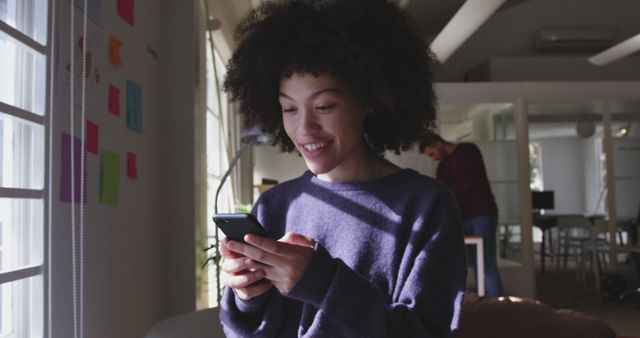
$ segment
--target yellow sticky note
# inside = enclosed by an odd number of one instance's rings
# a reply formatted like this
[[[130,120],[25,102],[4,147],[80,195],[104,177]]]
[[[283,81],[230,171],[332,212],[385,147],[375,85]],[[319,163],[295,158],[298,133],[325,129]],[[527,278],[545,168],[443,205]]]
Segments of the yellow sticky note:
[[[110,63],[115,66],[119,66],[122,65],[122,60],[120,51],[120,47],[124,44],[123,43],[122,41],[111,35],[109,44],[110,56]]]

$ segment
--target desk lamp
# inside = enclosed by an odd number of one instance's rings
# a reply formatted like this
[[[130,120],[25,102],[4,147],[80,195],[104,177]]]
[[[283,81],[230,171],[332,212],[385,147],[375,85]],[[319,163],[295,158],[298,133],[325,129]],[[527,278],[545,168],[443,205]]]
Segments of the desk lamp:
[[[271,135],[264,133],[258,126],[242,131],[240,135],[241,146],[236,152],[235,156],[231,161],[227,170],[224,174],[216,191],[214,203],[214,211],[216,215],[218,212],[218,198],[221,190],[226,180],[231,173],[237,162],[249,145],[255,145],[272,144],[273,137]],[[220,258],[219,249],[219,238],[217,228],[215,234],[215,246],[216,254],[215,258],[216,270],[217,292],[217,300],[219,304],[221,296],[220,283],[219,256]]]

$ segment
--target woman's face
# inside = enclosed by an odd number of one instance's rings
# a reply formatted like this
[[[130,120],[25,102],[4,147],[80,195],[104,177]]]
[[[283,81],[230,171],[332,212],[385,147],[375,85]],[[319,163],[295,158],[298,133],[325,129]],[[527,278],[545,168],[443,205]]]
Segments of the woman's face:
[[[280,92],[279,99],[283,114],[283,120],[285,131],[303,157],[309,170],[318,175],[324,175],[331,180],[341,177],[350,177],[354,170],[359,170],[359,160],[366,155],[368,149],[363,136],[364,119],[368,111],[355,100],[340,81],[328,74],[318,74],[296,73],[289,77],[283,78],[280,83]]]

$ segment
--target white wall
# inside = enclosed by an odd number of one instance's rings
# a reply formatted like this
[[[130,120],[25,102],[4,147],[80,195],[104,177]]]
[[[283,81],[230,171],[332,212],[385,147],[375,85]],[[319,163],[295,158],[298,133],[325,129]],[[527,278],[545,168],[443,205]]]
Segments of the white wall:
[[[101,83],[88,88],[87,118],[100,124],[99,145],[120,154],[120,200],[117,206],[103,205],[99,200],[100,155],[87,154],[87,202],[85,208],[84,337],[141,338],[150,325],[161,318],[195,309],[194,252],[195,197],[194,178],[194,80],[195,62],[194,5],[190,2],[137,0],[135,4],[135,26],[131,27],[116,14],[117,1],[101,1],[102,22],[96,29],[99,38],[93,60],[101,69]],[[60,134],[69,131],[68,94],[55,92],[52,130],[51,232],[51,331],[54,338],[73,337],[72,310],[71,221],[70,204],[59,202],[60,154]],[[126,82],[129,78],[142,86],[142,108],[143,132],[134,132],[126,128]],[[68,44],[68,25],[69,1],[56,1],[58,7],[55,15],[58,46]],[[124,42],[122,49],[123,66],[116,68],[108,63],[107,39],[113,34]],[[108,112],[106,98],[109,82],[121,88],[121,115],[117,118]],[[138,153],[138,180],[129,180],[126,174],[126,151]],[[157,52],[157,60],[147,51],[148,46]],[[68,50],[58,50],[61,61]],[[65,74],[57,70],[58,81]]]
[[[161,174],[161,179],[158,183],[163,189],[160,203],[156,210],[162,214],[166,234],[165,247],[167,293],[163,295],[168,302],[166,315],[174,315],[195,309],[195,253],[196,197],[195,179],[196,169],[196,128],[195,99],[196,71],[205,71],[202,66],[198,67],[196,53],[196,26],[197,19],[195,2],[164,0],[161,5],[159,32],[161,38],[162,67],[160,71],[161,95],[158,99],[162,107],[160,111],[162,118],[157,150],[161,159],[156,168]]]
[[[594,212],[599,194],[599,174],[596,158],[596,143],[600,140],[596,138],[583,139],[576,137],[540,138],[542,165],[542,170],[544,190],[553,190],[555,197],[555,209],[548,212],[554,213],[589,214]]]
[[[278,147],[267,145],[253,146],[254,164],[254,184],[260,184],[263,178],[276,180],[282,182],[298,177],[307,170],[307,168],[302,157],[297,155],[297,153],[281,153]]]

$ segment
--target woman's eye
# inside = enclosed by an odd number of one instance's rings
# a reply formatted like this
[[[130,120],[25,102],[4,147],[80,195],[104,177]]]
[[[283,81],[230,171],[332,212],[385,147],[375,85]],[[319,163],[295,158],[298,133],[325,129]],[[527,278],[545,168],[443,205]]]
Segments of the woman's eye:
[[[328,110],[334,107],[333,105],[320,105],[315,107],[317,108],[315,109],[320,110]]]
[[[294,108],[284,108],[283,111],[283,113],[291,113],[296,111],[296,109]]]

